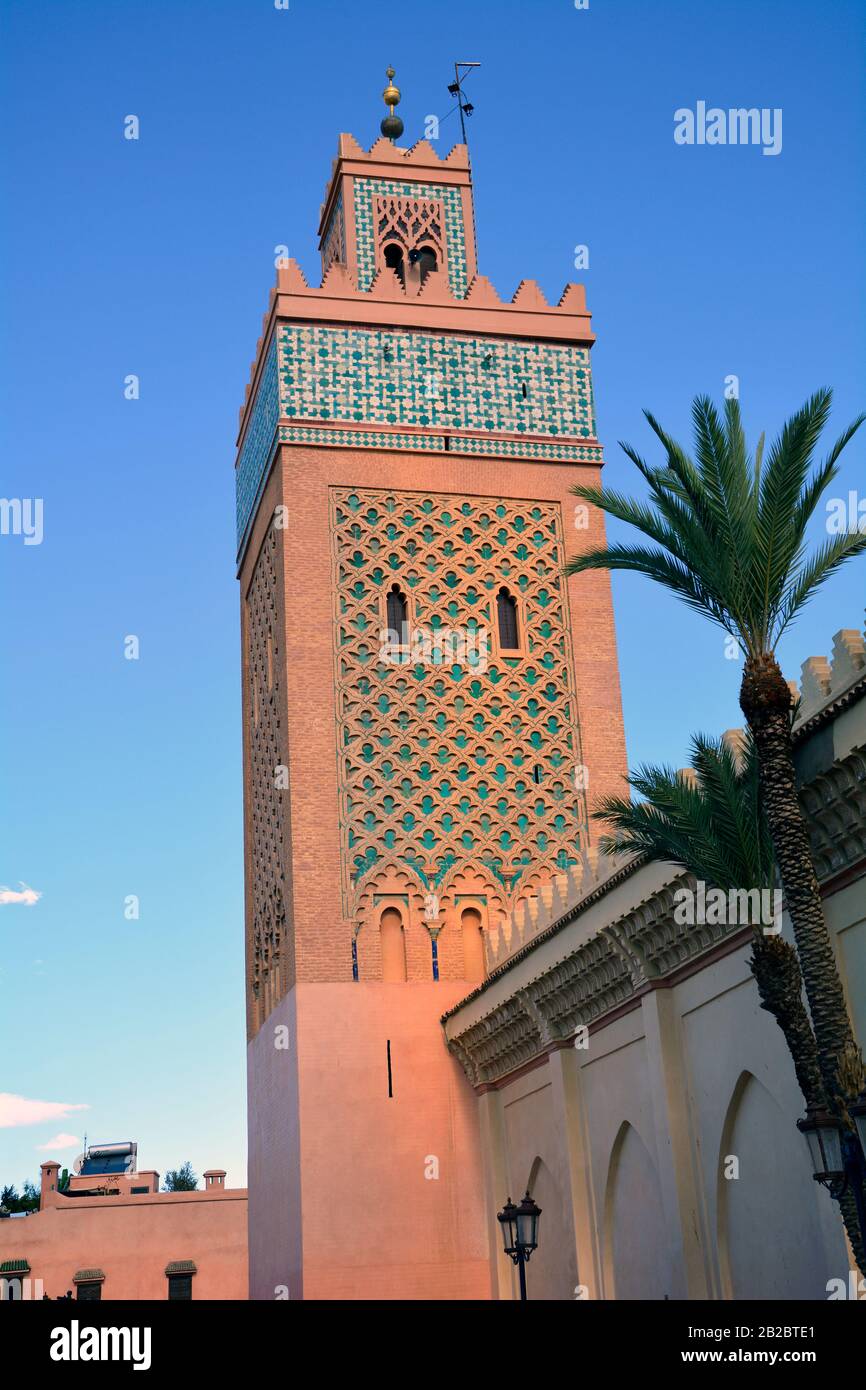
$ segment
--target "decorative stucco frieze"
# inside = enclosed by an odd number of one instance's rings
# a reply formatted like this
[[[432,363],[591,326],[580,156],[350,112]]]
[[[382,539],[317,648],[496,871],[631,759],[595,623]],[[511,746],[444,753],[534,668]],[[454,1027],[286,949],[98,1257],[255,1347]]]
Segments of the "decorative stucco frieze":
[[[671,867],[670,880],[658,888],[658,867],[639,862],[628,881],[638,892],[642,877],[656,886],[628,911],[614,912],[587,938],[581,918],[598,909],[599,895],[614,898],[623,881],[622,868],[593,888],[591,880],[574,878],[584,898],[532,940],[524,941],[512,960],[503,962],[491,978],[444,1018],[447,1045],[460,1062],[473,1085],[498,1083],[512,1072],[574,1036],[581,1025],[588,1027],[644,992],[649,983],[666,979],[743,931],[740,922],[691,924],[675,921],[675,894],[679,888],[697,889],[696,879]],[[862,741],[801,789],[801,799],[809,829],[813,858],[820,882],[866,867],[866,741]],[[533,959],[556,940],[562,955],[554,964],[527,978]],[[489,1015],[476,1016],[487,989],[495,990],[496,1002]],[[510,976],[514,977],[514,989],[503,997]],[[462,1011],[473,1018],[460,1028]],[[866,722],[866,701],[858,706]],[[839,717],[849,716],[850,704]]]

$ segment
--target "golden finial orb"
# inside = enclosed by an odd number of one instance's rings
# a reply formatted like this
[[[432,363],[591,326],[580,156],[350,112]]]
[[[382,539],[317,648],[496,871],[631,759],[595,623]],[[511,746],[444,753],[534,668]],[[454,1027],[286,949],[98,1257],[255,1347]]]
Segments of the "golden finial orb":
[[[380,127],[383,136],[393,141],[397,139],[403,132],[404,127],[401,118],[395,114],[395,108],[401,99],[401,92],[393,83],[395,72],[393,68],[389,66],[385,73],[389,82],[383,92],[383,99],[389,110],[389,115],[382,120]]]
[[[401,91],[393,84],[393,79],[395,75],[395,71],[392,66],[386,70],[386,75],[389,80],[387,85],[383,92],[383,99],[385,103],[390,109],[393,115],[393,108],[401,101]]]

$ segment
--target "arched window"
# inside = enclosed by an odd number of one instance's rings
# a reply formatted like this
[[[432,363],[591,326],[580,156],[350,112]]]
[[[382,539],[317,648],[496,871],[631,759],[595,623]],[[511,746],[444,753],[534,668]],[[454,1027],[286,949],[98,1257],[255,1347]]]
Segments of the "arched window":
[[[409,640],[408,633],[408,603],[406,597],[396,583],[387,594],[387,625],[389,630],[396,634],[396,640],[399,645],[407,645]]]
[[[394,907],[389,907],[383,912],[380,922],[381,952],[382,958],[382,982],[403,982],[407,979],[404,934],[401,914]]]
[[[497,607],[499,642],[500,647],[504,650],[517,650],[519,646],[518,620],[516,599],[510,594],[508,588],[502,587],[497,596]]]
[[[464,978],[471,982],[479,982],[485,978],[484,953],[481,917],[480,913],[476,908],[468,907],[461,913],[461,919],[464,965]]]
[[[404,262],[403,249],[396,243],[387,243],[384,249],[384,258],[386,266],[395,271],[401,281],[404,282]]]
[[[410,252],[410,260],[419,267],[422,284],[426,278],[428,274],[437,269],[437,257],[434,248],[428,245],[423,245]]]

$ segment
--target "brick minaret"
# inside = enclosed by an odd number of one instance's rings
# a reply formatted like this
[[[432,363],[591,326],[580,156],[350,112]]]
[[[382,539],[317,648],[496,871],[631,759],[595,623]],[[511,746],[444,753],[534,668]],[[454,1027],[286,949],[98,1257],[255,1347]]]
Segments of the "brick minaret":
[[[238,558],[242,609],[249,1103],[251,1296],[324,1298],[489,1297],[489,1207],[506,1194],[485,1193],[472,1094],[442,1040],[438,1017],[484,978],[486,941],[586,850],[590,799],[620,786],[625,756],[608,577],[562,578],[565,555],[600,539],[602,521],[577,507],[569,488],[600,473],[589,359],[593,336],[581,286],[569,285],[555,306],[527,279],[506,303],[476,268],[472,184],[465,146],[441,159],[426,141],[405,150],[382,138],[368,152],[342,134],[320,219],[323,284],[310,288],[294,261],[277,272],[241,416],[237,473]]]

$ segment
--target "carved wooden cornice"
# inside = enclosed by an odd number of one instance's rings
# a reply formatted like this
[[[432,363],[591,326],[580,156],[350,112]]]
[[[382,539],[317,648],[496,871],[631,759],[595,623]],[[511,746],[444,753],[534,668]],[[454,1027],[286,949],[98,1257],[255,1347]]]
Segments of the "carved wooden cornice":
[[[603,926],[587,940],[579,941],[581,920],[586,912],[630,877],[651,870],[646,861],[632,861],[571,909],[495,971],[487,981],[443,1017],[447,1045],[475,1087],[490,1086],[572,1038],[580,1025],[591,1026],[644,993],[648,987],[665,981],[731,939],[743,936],[741,924],[689,925],[674,922],[674,894],[678,888],[696,888],[696,879],[673,869],[670,881],[631,909]],[[800,789],[816,868],[821,883],[860,866],[866,873],[866,745],[859,746]],[[565,956],[527,982],[526,963],[560,933]],[[498,1001],[488,1013],[460,1028],[460,1016],[495,985]],[[502,1000],[502,981],[515,980],[514,992]],[[576,938],[573,951],[567,951],[568,933]]]

